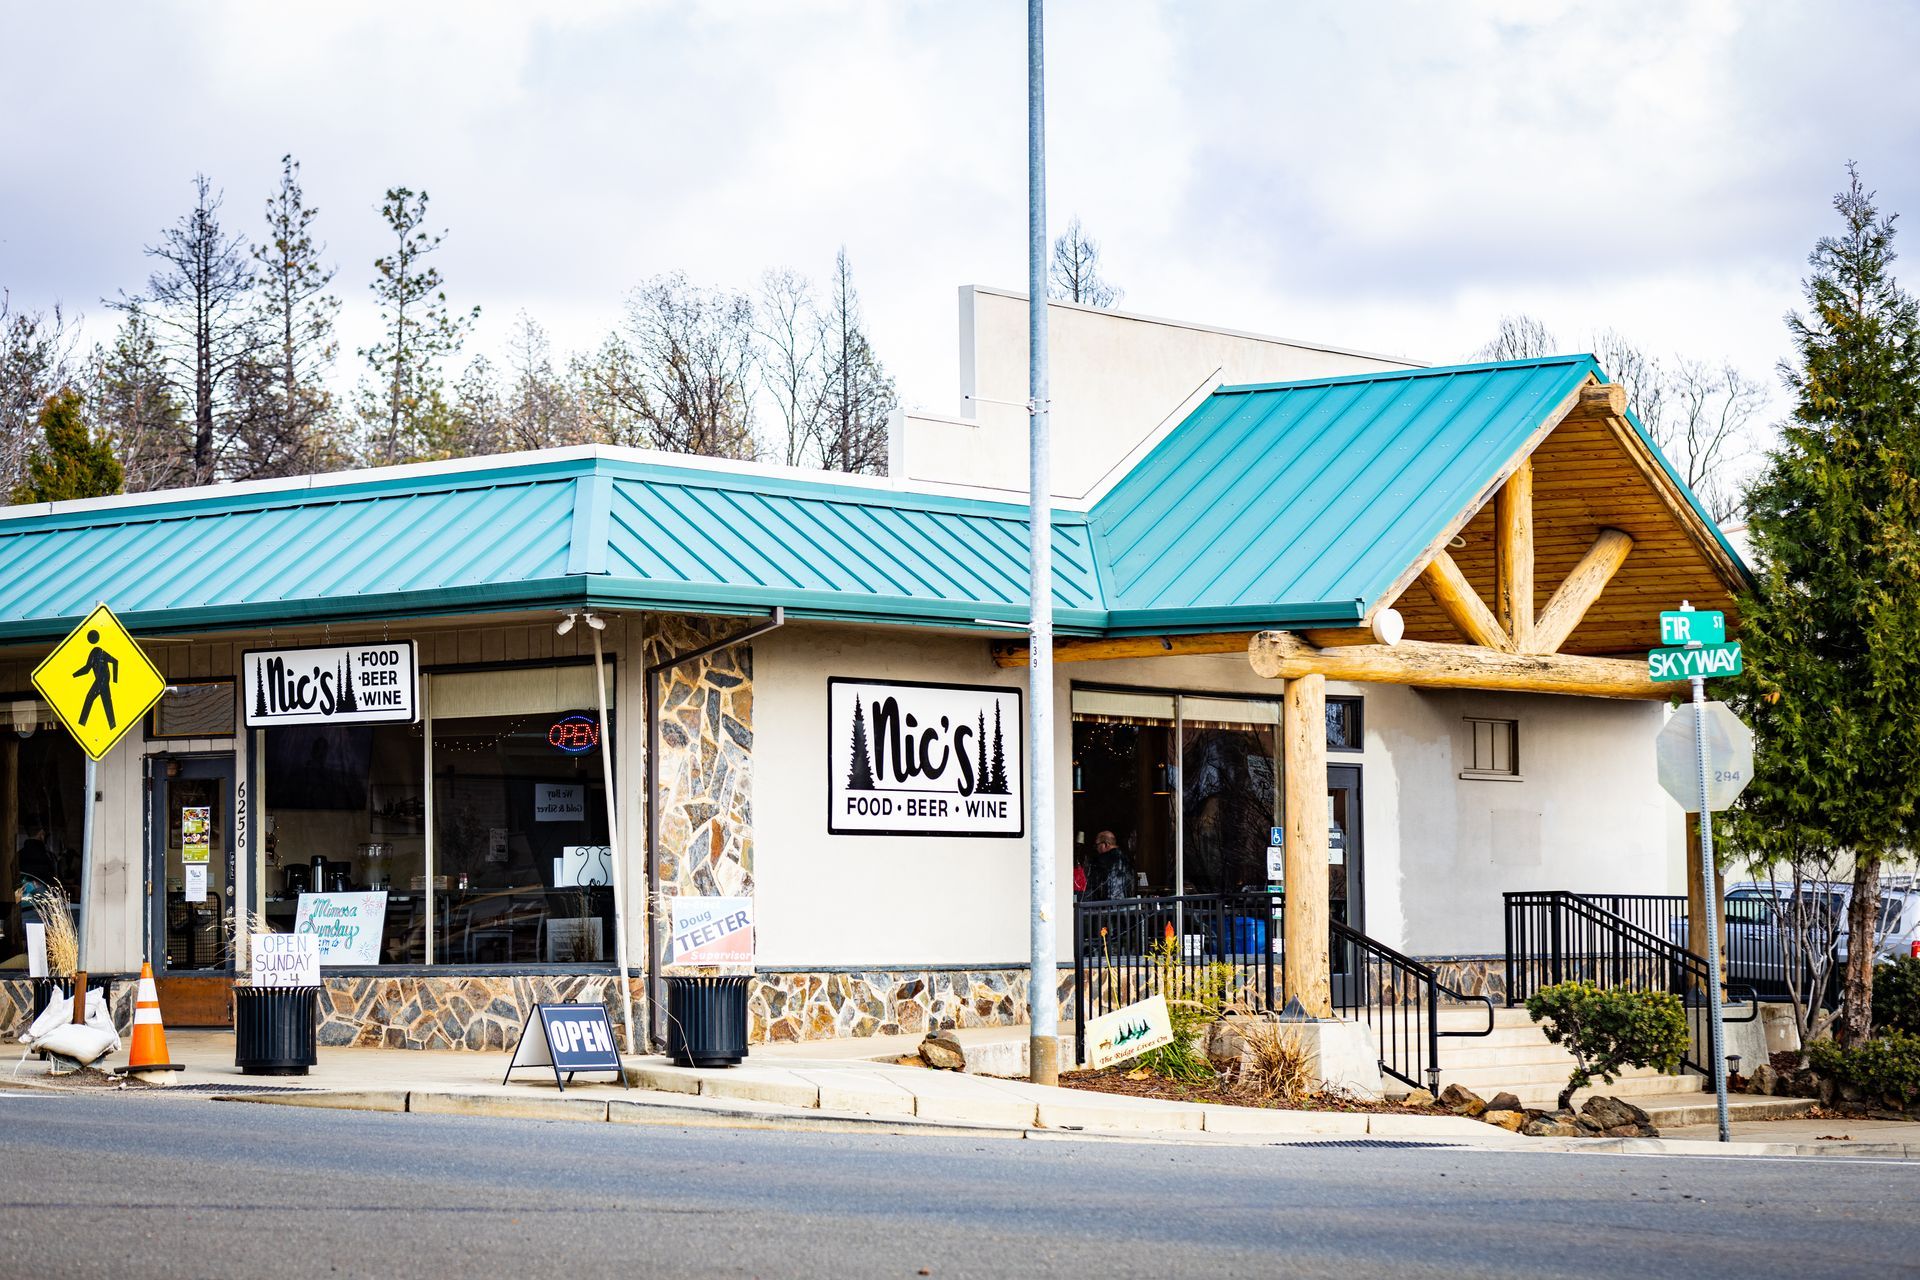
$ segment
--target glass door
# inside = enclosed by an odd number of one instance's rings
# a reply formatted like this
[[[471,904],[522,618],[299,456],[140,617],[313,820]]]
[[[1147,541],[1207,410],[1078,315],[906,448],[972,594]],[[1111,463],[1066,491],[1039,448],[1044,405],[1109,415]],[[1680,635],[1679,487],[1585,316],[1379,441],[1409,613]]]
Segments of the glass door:
[[[171,1025],[220,1026],[230,1022],[229,995],[233,976],[234,768],[232,756],[208,758],[156,758],[148,878],[152,906],[151,949],[164,1019]]]

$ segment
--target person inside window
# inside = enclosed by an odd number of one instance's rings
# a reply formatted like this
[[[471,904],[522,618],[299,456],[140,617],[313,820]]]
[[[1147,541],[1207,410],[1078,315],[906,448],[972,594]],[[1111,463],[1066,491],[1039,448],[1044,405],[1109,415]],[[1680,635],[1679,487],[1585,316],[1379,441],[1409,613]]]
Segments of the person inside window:
[[[1136,892],[1136,878],[1130,859],[1120,847],[1113,831],[1101,830],[1096,834],[1093,853],[1088,870],[1087,896],[1096,900],[1109,900],[1133,897]]]

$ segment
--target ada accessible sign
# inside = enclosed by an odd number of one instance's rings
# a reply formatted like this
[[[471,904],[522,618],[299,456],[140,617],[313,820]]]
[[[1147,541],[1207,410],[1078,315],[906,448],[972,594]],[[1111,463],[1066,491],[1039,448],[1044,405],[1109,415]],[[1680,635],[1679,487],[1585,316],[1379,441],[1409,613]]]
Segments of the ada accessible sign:
[[[32,672],[32,684],[91,759],[98,761],[133,727],[165,692],[166,681],[103,602]]]
[[[830,834],[1017,837],[1025,834],[1022,695],[1017,687],[870,681],[836,677],[828,680],[828,827]]]
[[[538,1005],[528,1017],[503,1080],[504,1085],[513,1070],[528,1067],[551,1067],[557,1086],[564,1092],[563,1071],[569,1081],[577,1071],[611,1071],[628,1087],[606,1009],[598,1004],[558,1003]]]
[[[383,931],[387,897],[386,891],[366,892],[306,893],[299,895],[294,928],[295,935],[309,935],[315,940],[319,964],[328,966],[375,965],[380,964],[380,943]]]
[[[250,651],[243,654],[241,698],[247,727],[308,724],[409,723],[419,720],[417,658],[412,641],[285,650]]]
[[[671,899],[671,944],[666,963],[677,965],[753,964],[754,960],[753,899],[749,897],[720,897],[676,896]]]
[[[1086,1037],[1088,1065],[1095,1069],[1100,1069],[1128,1060],[1172,1042],[1173,1034],[1164,995],[1156,995],[1089,1020]]]
[[[316,938],[309,934],[279,934],[255,933],[250,936],[250,985],[256,988],[315,986],[320,985],[319,954]]]
[[[1650,679],[1655,682],[1682,680],[1697,677],[1709,678],[1739,675],[1742,670],[1741,650],[1738,641],[1685,648],[1657,649],[1648,652],[1648,669]]]
[[[1706,724],[1708,752],[1708,810],[1719,811],[1729,808],[1752,778],[1754,734],[1723,702],[1709,701],[1701,704]],[[1656,756],[1659,784],[1689,813],[1699,809],[1699,775],[1695,744],[1695,714],[1691,703],[1680,706],[1656,736]]]

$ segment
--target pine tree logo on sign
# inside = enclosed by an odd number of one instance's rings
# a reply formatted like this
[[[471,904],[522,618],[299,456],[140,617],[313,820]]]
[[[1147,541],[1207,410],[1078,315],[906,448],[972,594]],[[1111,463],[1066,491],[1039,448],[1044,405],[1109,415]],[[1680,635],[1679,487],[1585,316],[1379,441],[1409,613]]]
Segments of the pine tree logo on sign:
[[[1021,689],[1015,688],[833,678],[828,681],[829,831],[835,834],[989,836],[1024,835]]]

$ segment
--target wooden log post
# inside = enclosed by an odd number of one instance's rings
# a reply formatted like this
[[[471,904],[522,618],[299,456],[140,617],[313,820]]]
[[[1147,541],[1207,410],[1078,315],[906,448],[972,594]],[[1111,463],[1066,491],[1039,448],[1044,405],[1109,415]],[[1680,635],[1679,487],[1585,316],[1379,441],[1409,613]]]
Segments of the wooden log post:
[[[1533,649],[1534,607],[1533,467],[1531,458],[1522,461],[1495,497],[1496,600],[1495,619],[1514,650],[1527,653]]]
[[[1319,649],[1289,632],[1268,631],[1257,634],[1248,650],[1252,670],[1263,677],[1287,680],[1314,673],[1334,680],[1401,684],[1422,687],[1477,689],[1623,698],[1664,698],[1671,695],[1667,686],[1651,682],[1644,662],[1570,655],[1511,654],[1474,646],[1402,641],[1398,646],[1356,645]]]
[[[1283,694],[1284,844],[1285,890],[1283,923],[1284,957],[1283,999],[1297,998],[1309,1015],[1331,1017],[1326,737],[1324,676],[1309,674],[1286,681]]]
[[[1707,954],[1707,921],[1717,916],[1720,933],[1720,978],[1724,988],[1727,972],[1727,944],[1728,938],[1723,909],[1717,912],[1703,900],[1704,879],[1701,866],[1699,840],[1699,815],[1689,812],[1685,817],[1688,916],[1687,950],[1704,959]],[[1725,904],[1724,872],[1716,868],[1715,904]]]

